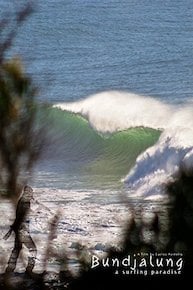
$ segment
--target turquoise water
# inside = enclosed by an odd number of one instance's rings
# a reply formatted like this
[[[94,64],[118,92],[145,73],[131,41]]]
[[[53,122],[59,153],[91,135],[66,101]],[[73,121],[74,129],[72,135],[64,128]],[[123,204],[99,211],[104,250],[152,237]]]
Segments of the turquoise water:
[[[118,188],[122,185],[121,178],[126,175],[135,163],[137,156],[147,148],[155,143],[158,139],[160,135],[160,131],[149,128],[138,127],[112,133],[102,133],[97,131],[92,128],[87,120],[80,116],[69,112],[64,112],[55,108],[47,108],[47,121],[44,116],[44,121],[49,127],[47,133],[48,144],[44,149],[43,155],[38,165],[38,171],[40,175],[38,183],[40,187],[58,186],[64,188],[76,189],[80,188],[84,189],[99,188],[107,189],[114,188]]]

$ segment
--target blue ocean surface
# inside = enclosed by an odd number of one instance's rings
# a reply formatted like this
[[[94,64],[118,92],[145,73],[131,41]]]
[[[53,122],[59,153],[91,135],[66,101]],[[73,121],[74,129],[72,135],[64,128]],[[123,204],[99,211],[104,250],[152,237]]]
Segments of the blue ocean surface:
[[[28,71],[33,75],[40,85],[42,91],[40,95],[41,100],[54,103],[59,101],[76,100],[100,91],[116,89],[156,97],[171,103],[180,102],[192,96],[193,85],[192,78],[193,60],[192,56],[193,44],[193,4],[191,0],[175,1],[166,0],[162,1],[154,0],[123,0],[119,1],[113,0],[54,0],[40,0],[35,2],[35,12],[20,30],[13,51],[24,58]],[[13,13],[15,7],[21,6],[26,1],[21,1],[17,4],[10,0],[6,1],[0,0],[1,13],[8,10]]]
[[[191,147],[191,114],[193,87],[193,2],[189,0],[178,1],[138,0],[64,0],[35,0],[35,11],[20,29],[10,55],[21,55],[27,71],[34,79],[40,89],[38,103],[48,106],[42,109],[42,116],[48,116],[44,122],[49,124],[49,144],[34,171],[33,182],[35,186],[71,189],[96,189],[119,188],[126,184],[145,185],[160,172],[164,172],[164,178],[174,173],[180,162],[189,158]],[[10,15],[26,1],[17,2],[0,0],[1,15]],[[84,105],[79,101],[84,100]]]

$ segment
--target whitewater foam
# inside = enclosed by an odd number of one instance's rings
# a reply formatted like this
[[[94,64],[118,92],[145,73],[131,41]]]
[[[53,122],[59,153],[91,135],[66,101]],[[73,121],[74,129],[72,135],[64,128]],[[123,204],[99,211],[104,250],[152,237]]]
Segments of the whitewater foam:
[[[125,226],[125,222],[128,218],[128,209],[124,203],[117,200],[109,204],[99,204],[96,200],[94,201],[84,200],[90,196],[104,194],[107,192],[91,191],[82,192],[66,190],[38,188],[33,187],[34,191],[34,199],[31,205],[30,220],[30,230],[38,251],[34,272],[41,272],[45,270],[43,265],[49,232],[50,224],[55,214],[59,212],[60,216],[56,234],[52,245],[52,249],[55,254],[61,255],[65,250],[70,261],[77,259],[77,248],[80,244],[92,250],[92,253],[108,249],[107,245],[117,247],[121,244],[122,232]],[[2,214],[0,222],[2,237],[6,232],[14,218],[14,212],[11,201],[2,200],[0,204],[0,209]],[[2,262],[0,266],[0,272],[3,272],[11,251],[14,244],[14,235],[7,241],[0,239],[0,257]],[[18,259],[16,271],[25,271],[25,266],[22,261],[27,261],[28,252],[24,247],[22,254],[23,259]],[[58,271],[58,264],[53,257],[51,264],[48,260],[48,269]],[[101,245],[105,245],[104,249]]]
[[[114,91],[107,92],[102,92],[79,101],[67,103],[58,103],[53,106],[67,111],[79,114],[86,118],[89,122],[92,127],[98,131],[104,133],[120,131],[125,130],[129,128],[136,127],[147,127],[155,129],[161,129],[166,128],[168,123],[168,119],[173,113],[173,107],[165,104],[159,101],[149,97],[145,97],[137,95],[124,92]]]
[[[124,179],[124,182],[135,191],[139,191],[141,195],[146,196],[155,195],[159,195],[165,192],[165,186],[171,179],[175,178],[178,173],[180,168],[182,168],[187,171],[193,169],[193,131],[190,127],[189,129],[190,121],[186,128],[184,124],[180,127],[179,124],[176,127],[167,129],[161,134],[160,138],[157,143],[153,146],[149,148],[137,158],[136,163],[134,167]],[[177,123],[180,121],[176,119]],[[176,116],[177,119],[177,113]]]
[[[87,119],[92,127],[98,131],[103,133],[121,131],[133,127],[146,127],[156,129],[161,129],[162,133],[157,143],[138,156],[134,167],[123,180],[129,189],[144,196],[159,195],[163,193],[167,182],[176,175],[182,165],[187,170],[192,169],[193,151],[193,108],[190,104],[179,107],[166,104],[158,100],[151,98],[128,93],[115,91],[116,92],[105,92],[94,95],[86,99],[71,103],[61,103],[54,106],[55,107],[81,115]]]

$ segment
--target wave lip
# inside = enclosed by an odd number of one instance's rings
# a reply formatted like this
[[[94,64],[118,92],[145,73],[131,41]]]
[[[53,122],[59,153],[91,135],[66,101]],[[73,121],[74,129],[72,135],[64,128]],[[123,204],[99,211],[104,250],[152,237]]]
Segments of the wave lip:
[[[63,110],[73,112],[81,115],[88,120],[91,126],[96,130],[103,133],[112,133],[118,131],[122,131],[130,128],[137,127],[146,127],[154,129],[163,129],[167,128],[168,120],[173,113],[173,108],[170,106],[152,98],[137,95],[125,92],[113,91],[109,91],[96,94],[85,99],[79,101],[68,103],[58,103],[53,106]]]

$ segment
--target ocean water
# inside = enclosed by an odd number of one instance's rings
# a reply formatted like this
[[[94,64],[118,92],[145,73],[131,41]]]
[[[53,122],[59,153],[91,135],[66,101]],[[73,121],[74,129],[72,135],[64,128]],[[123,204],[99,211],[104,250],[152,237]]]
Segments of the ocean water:
[[[22,55],[28,71],[34,77],[40,88],[39,101],[54,106],[59,103],[64,109],[62,103],[78,101],[97,94],[87,112],[78,110],[75,116],[71,109],[63,113],[55,108],[50,113],[50,131],[55,132],[50,138],[51,142],[57,144],[56,148],[49,149],[49,153],[39,167],[39,171],[45,176],[45,180],[39,175],[35,179],[40,186],[46,186],[47,172],[54,186],[65,187],[81,187],[96,186],[109,187],[114,182],[113,186],[120,185],[119,181],[125,177],[134,165],[137,157],[147,148],[153,145],[160,138],[160,129],[164,129],[169,117],[175,112],[175,118],[178,119],[176,112],[187,104],[191,103],[193,87],[192,76],[193,20],[192,20],[193,2],[187,1],[118,1],[107,0],[103,1],[82,0],[74,1],[48,1],[36,1],[36,11],[21,29],[12,53]],[[149,97],[160,102],[154,110]],[[109,125],[104,128],[95,124],[103,123],[105,116]],[[107,92],[107,96],[99,102],[98,93]],[[17,5],[10,5],[8,0],[6,5],[12,12]],[[125,107],[129,107],[128,114],[125,109],[121,124],[119,124]],[[94,120],[88,119],[96,111]],[[184,120],[181,116],[181,124],[176,125],[184,126]],[[123,122],[129,118],[134,122]],[[170,106],[175,107],[170,114]],[[137,107],[141,107],[141,111],[136,111]],[[53,176],[56,172],[58,181]],[[114,91],[118,92],[116,96],[112,93]],[[142,96],[140,104],[138,97]],[[147,123],[144,118],[150,119]],[[128,98],[124,95],[128,92]]]
[[[135,93],[150,96],[164,100],[169,103],[180,103],[192,96],[192,53],[193,39],[192,32],[193,28],[192,17],[193,4],[191,0],[175,1],[163,1],[123,0],[119,1],[113,0],[74,0],[70,1],[56,0],[34,1],[36,5],[36,11],[21,29],[15,43],[13,52],[20,55],[24,58],[28,70],[34,76],[39,83],[42,90],[40,96],[40,100],[53,103],[61,101],[74,101],[102,91],[111,90],[124,90]],[[14,9],[26,1],[9,1],[0,0],[1,14],[6,10],[13,14]]]
[[[36,197],[45,207],[34,206],[34,216],[33,229],[40,234],[40,248],[44,249],[41,243],[41,234],[46,233],[45,218],[51,217],[58,208],[62,209],[63,216],[59,231],[58,244],[63,245],[68,240],[68,249],[72,247],[72,241],[83,241],[96,249],[104,249],[107,242],[118,244],[127,212],[125,201],[135,196],[135,202],[142,201],[148,213],[152,211],[152,200],[162,199],[166,195],[164,185],[178,172],[179,166],[190,169],[193,157],[193,17],[193,2],[189,0],[178,1],[138,0],[64,0],[38,0],[34,13],[20,30],[10,54],[21,55],[27,71],[34,79],[40,89],[38,100],[40,107],[40,121],[48,127],[48,143],[41,158],[35,167],[30,183],[34,187]],[[6,11],[11,15],[18,4],[13,1],[0,0],[1,16]]]

